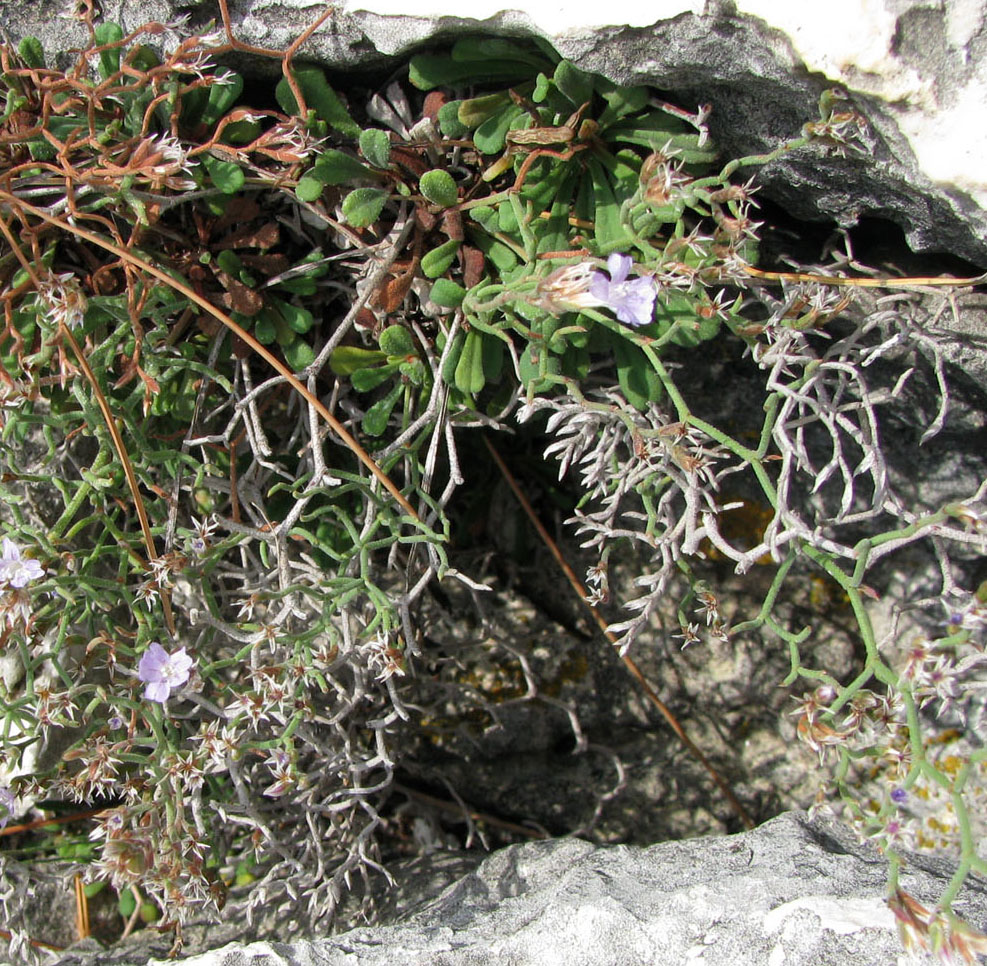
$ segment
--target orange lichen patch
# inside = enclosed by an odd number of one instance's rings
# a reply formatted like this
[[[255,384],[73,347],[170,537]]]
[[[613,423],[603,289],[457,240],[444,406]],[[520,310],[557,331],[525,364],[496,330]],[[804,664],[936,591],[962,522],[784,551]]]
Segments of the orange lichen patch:
[[[720,513],[718,522],[720,533],[732,545],[742,551],[755,547],[762,541],[764,534],[774,515],[773,509],[769,506],[744,499],[736,500],[724,495],[723,504],[737,504],[733,508]],[[702,549],[709,558],[715,560],[725,559],[723,554],[708,541],[704,541]],[[774,563],[767,552],[756,560],[759,565],[768,565]]]

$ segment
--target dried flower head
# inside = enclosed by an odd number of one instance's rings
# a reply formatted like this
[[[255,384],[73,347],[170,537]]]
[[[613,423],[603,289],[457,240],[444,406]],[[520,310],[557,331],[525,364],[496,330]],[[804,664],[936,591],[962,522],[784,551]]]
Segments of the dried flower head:
[[[591,293],[590,288],[593,277],[596,273],[588,262],[565,266],[555,270],[539,282],[536,289],[537,297],[535,304],[554,315],[558,315],[567,312],[577,312],[584,308],[601,307],[604,303]]]

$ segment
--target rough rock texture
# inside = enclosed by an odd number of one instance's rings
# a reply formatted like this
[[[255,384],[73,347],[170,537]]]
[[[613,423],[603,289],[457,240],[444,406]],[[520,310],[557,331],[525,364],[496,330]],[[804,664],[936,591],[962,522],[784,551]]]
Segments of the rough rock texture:
[[[759,173],[762,189],[800,218],[831,218],[848,227],[864,216],[886,219],[901,227],[913,249],[948,251],[987,266],[987,184],[982,163],[987,135],[977,120],[987,94],[987,27],[983,5],[973,0],[950,0],[932,5],[922,0],[841,0],[819,5],[760,0],[667,1],[661,4],[573,5],[583,17],[562,14],[562,5],[544,4],[527,11],[494,9],[501,4],[470,5],[471,18],[462,17],[462,6],[443,0],[414,4],[415,15],[396,14],[393,0],[366,0],[343,5],[304,46],[301,55],[340,69],[361,66],[385,67],[425,43],[448,40],[457,33],[482,31],[547,37],[565,57],[623,83],[650,83],[688,103],[713,103],[712,131],[729,158],[768,150],[816,117],[819,94],[836,83],[845,88],[870,125],[865,152],[821,165],[814,151],[804,151]],[[249,43],[280,48],[289,44],[322,10],[308,0],[232,0],[230,5],[238,36]],[[83,38],[78,25],[57,17],[64,0],[7,0],[0,12],[0,25],[16,38],[33,32],[52,50],[68,50]],[[104,14],[132,28],[148,20],[170,21],[188,13],[192,28],[201,29],[219,14],[212,0],[106,0]]]
[[[840,966],[889,966],[901,954],[894,918],[884,902],[885,865],[878,856],[848,837],[842,827],[821,821],[809,823],[801,813],[788,813],[747,834],[660,844],[649,848],[599,847],[571,839],[509,847],[493,855],[414,914],[388,927],[358,929],[314,943],[233,945],[187,960],[188,966],[384,966],[402,964],[576,966],[703,963],[707,966]],[[931,902],[946,884],[944,872],[931,865],[925,870],[911,868],[902,876],[902,887],[920,901]],[[987,892],[971,888],[963,912],[974,924],[987,918]],[[104,966],[134,966],[142,960],[133,955],[103,959]]]

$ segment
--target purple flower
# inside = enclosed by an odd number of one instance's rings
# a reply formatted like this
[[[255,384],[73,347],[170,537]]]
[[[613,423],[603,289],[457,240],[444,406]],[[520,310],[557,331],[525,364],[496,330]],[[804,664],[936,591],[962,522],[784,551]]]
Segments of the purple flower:
[[[46,571],[38,561],[32,558],[23,557],[22,552],[18,545],[5,536],[2,543],[2,556],[0,556],[0,582],[6,583],[15,588],[23,588],[28,583],[43,576]]]
[[[896,788],[891,791],[890,796],[891,800],[897,804],[902,804],[907,800],[908,796],[906,791],[902,788]]]
[[[655,283],[651,277],[642,277],[626,280],[634,262],[630,256],[614,253],[609,256],[607,263],[610,278],[598,271],[593,273],[589,285],[589,293],[615,313],[619,321],[635,327],[646,325],[652,322],[656,295]]]
[[[184,647],[170,655],[158,642],[152,642],[142,656],[138,668],[138,676],[147,686],[144,693],[144,699],[165,704],[172,691],[182,686],[188,681],[194,661],[187,655]]]

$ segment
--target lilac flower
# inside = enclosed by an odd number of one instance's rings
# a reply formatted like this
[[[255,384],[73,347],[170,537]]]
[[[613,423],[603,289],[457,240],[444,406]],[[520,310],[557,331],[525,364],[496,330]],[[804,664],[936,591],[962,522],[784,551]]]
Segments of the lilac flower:
[[[594,272],[589,283],[589,293],[615,313],[619,321],[635,327],[646,325],[652,322],[656,295],[655,283],[651,277],[643,277],[627,280],[633,262],[630,256],[614,253],[609,256],[607,263],[609,278],[601,272]]]
[[[16,807],[16,798],[11,790],[6,787],[0,787],[0,828],[6,826],[15,813]]]
[[[193,663],[192,658],[188,657],[184,647],[170,655],[158,642],[152,642],[142,656],[138,668],[138,678],[148,685],[144,693],[144,699],[161,703],[166,703],[172,691],[182,686],[188,681]]]
[[[2,556],[0,556],[0,583],[6,583],[15,588],[23,588],[28,583],[43,576],[46,571],[38,561],[31,558],[23,557],[21,549],[10,538],[4,537],[2,544]]]

